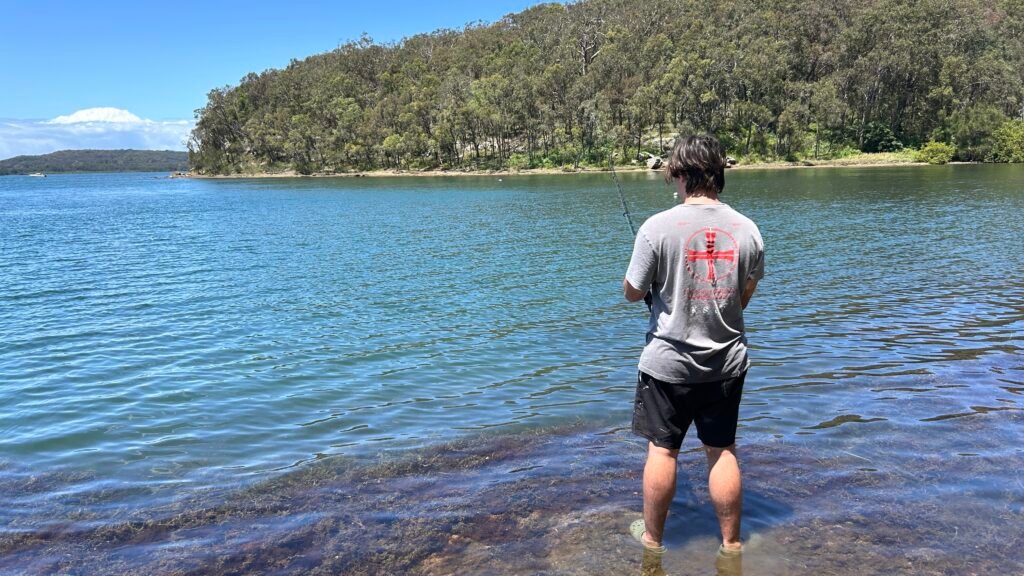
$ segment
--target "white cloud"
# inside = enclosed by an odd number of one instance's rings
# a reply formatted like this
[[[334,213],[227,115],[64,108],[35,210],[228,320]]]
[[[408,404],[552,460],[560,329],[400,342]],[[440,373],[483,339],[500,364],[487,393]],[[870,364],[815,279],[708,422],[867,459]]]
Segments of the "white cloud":
[[[126,110],[104,107],[80,110],[68,115],[59,116],[51,120],[0,120],[0,159],[21,155],[43,154],[64,149],[116,149],[183,150],[194,122],[188,120],[166,121],[155,121],[141,118]]]
[[[133,124],[143,122],[143,120],[137,116],[126,110],[109,107],[96,107],[77,111],[70,115],[63,116],[59,116],[48,122],[50,124],[70,124],[92,122],[123,123],[129,123]]]

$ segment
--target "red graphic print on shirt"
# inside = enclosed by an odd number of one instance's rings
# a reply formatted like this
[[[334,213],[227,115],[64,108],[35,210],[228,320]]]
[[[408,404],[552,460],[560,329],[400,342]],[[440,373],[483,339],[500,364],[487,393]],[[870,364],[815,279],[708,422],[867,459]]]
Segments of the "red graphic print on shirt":
[[[717,228],[708,228],[695,232],[686,242],[686,268],[697,283],[717,284],[717,280],[727,278],[735,271],[738,260],[738,247],[734,237],[724,230]]]

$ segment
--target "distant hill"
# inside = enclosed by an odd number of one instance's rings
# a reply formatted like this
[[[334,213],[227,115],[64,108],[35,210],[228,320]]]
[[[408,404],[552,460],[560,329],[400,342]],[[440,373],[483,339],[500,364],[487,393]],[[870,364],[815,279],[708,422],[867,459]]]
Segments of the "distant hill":
[[[19,156],[0,161],[0,175],[27,174],[36,172],[49,173],[74,172],[160,172],[183,171],[188,170],[188,156],[186,152],[172,151],[124,150],[65,150],[43,155],[29,156]]]

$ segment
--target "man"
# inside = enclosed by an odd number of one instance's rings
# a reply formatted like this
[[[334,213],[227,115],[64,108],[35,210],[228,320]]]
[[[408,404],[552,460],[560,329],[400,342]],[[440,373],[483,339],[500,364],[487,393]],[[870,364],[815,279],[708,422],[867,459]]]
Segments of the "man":
[[[742,497],[740,472],[735,453],[735,438],[742,387],[749,364],[742,314],[764,272],[763,240],[755,223],[719,200],[724,184],[725,158],[719,141],[711,135],[680,138],[666,166],[667,178],[674,179],[682,203],[649,218],[638,231],[631,260],[623,284],[625,299],[635,303],[651,293],[651,316],[639,368],[632,426],[634,433],[650,440],[643,478],[644,518],[633,523],[631,533],[650,552],[664,552],[663,533],[667,514],[675,493],[677,457],[689,424],[694,423],[707,456],[709,492],[721,529],[723,554],[741,552],[740,527]]]

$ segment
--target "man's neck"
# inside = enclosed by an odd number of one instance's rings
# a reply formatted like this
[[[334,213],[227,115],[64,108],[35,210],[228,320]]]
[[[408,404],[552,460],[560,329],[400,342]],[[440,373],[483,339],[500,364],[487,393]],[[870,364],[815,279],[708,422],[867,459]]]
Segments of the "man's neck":
[[[686,189],[685,183],[683,179],[676,179],[677,196],[683,198],[682,204],[720,204],[719,195],[716,191],[699,189],[690,194]]]
[[[683,197],[683,204],[721,204],[718,193],[699,191],[692,194],[686,193]]]

